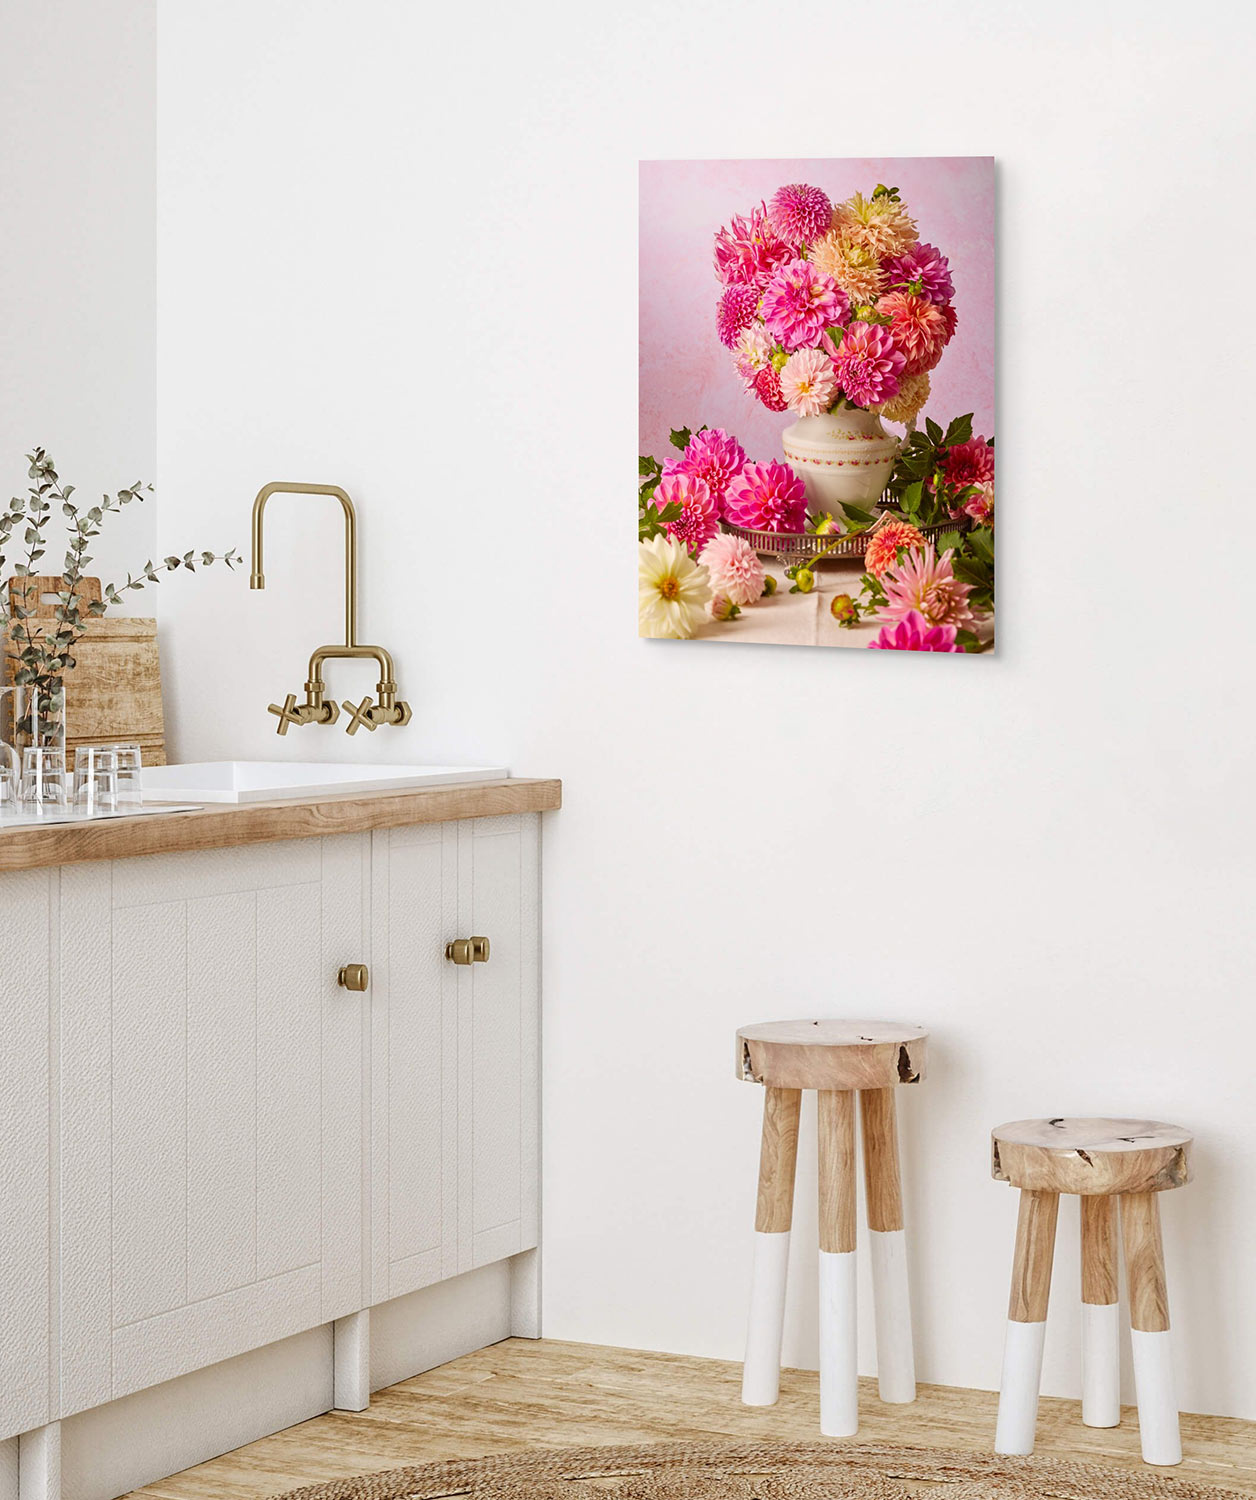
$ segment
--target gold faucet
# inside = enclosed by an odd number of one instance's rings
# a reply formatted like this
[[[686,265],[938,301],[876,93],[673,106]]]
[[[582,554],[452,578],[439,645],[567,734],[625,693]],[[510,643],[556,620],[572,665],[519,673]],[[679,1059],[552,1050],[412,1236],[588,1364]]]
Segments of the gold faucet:
[[[263,519],[266,502],[274,492],[330,496],[338,500],[345,515],[345,644],[320,646],[311,654],[303,703],[298,704],[294,694],[288,694],[283,706],[271,703],[268,710],[278,717],[277,733],[285,735],[290,725],[333,724],[338,720],[341,705],[325,698],[326,687],[321,670],[328,658],[375,659],[381,672],[375,702],[368,695],[357,705],[347,701],[342,705],[351,718],[346,730],[351,736],[362,726],[372,731],[382,724],[403,725],[411,721],[411,706],[398,699],[392,656],[381,647],[357,643],[356,597],[357,557],[356,511],[348,492],[337,486],[300,483],[270,482],[259,491],[253,505],[250,589],[264,589]]]

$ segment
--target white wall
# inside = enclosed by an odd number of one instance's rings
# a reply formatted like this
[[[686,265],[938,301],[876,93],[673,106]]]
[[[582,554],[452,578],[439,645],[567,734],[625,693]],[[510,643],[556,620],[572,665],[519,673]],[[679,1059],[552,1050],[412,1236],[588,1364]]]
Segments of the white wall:
[[[265,595],[211,575],[163,595],[180,755],[504,758],[517,772],[562,775],[568,805],[547,827],[545,1328],[552,1336],[738,1357],[747,1282],[760,1096],[732,1079],[732,1030],[762,1017],[862,1013],[922,1018],[935,1033],[933,1074],[904,1110],[923,1378],[987,1388],[997,1383],[1015,1200],[988,1177],[987,1130],[1009,1117],[1073,1112],[1148,1113],[1196,1127],[1198,1183],[1164,1203],[1186,1408],[1256,1417],[1256,1140],[1252,1128],[1250,675],[1253,514],[1240,477],[1250,361],[1243,295],[1252,210],[1251,13],[1150,4],[915,3],[795,9],[762,3],[432,7],[386,0],[193,0],[162,8],[159,43],[159,448],[162,546],[244,544],[253,492],[277,476],[342,482],[364,510],[363,633],[394,648],[414,725],[349,742],[337,728],[275,737],[264,705],[301,685],[308,649],[338,629],[339,525],[334,506],[276,499]],[[635,638],[632,524],[637,158],[836,154],[996,153],[1001,190],[1000,653],[989,659],[687,646]],[[1046,1389],[1077,1392],[1074,1205],[1064,1216]],[[788,1358],[815,1360],[806,1295],[792,1321]],[[334,670],[339,696],[360,696],[374,674]],[[811,1242],[815,1212],[805,1191],[798,1238]],[[797,1260],[804,1295],[815,1261],[804,1243]]]
[[[155,462],[155,124],[156,0],[4,0],[0,7],[0,318],[0,501],[27,489],[26,452],[41,444],[88,503],[138,480],[152,481]],[[141,569],[155,546],[156,524],[152,499],[110,520],[93,552],[92,572],[118,584]],[[59,572],[65,545],[60,536],[40,565]],[[153,614],[152,601],[135,594],[128,602],[129,613]]]

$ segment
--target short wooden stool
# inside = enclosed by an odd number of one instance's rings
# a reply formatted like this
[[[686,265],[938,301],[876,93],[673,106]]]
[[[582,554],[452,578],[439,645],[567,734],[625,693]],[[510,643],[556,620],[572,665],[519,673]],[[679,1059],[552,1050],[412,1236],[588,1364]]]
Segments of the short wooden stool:
[[[1175,1465],[1182,1459],[1170,1345],[1170,1327],[1157,1193],[1189,1182],[1191,1134],[1179,1127],[1147,1120],[1057,1118],[1006,1123],[992,1131],[992,1176],[1021,1190],[995,1448],[1001,1454],[1029,1454],[1033,1451],[1059,1194],[1081,1195],[1083,1423],[1099,1428],[1119,1425],[1119,1325],[1116,1218],[1119,1199],[1129,1296],[1134,1368],[1142,1454],[1148,1464]]]
[[[880,1397],[889,1403],[915,1400],[915,1375],[896,1124],[895,1087],[922,1079],[927,1033],[916,1026],[881,1022],[799,1020],[747,1026],[737,1033],[737,1076],[765,1086],[752,1287],[742,1397],[748,1405],[773,1405],[778,1394],[801,1090],[818,1092],[820,1297],[819,1302],[821,1432],[845,1437],[857,1431],[855,1095],[860,1099],[867,1216],[871,1242]]]

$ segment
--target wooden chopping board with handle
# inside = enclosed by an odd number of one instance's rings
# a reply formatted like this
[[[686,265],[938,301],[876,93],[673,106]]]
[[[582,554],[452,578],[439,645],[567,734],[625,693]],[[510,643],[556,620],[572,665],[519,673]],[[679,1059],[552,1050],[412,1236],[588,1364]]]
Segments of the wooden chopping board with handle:
[[[106,616],[86,621],[86,631],[73,650],[76,666],[66,674],[67,747],[115,741],[130,741],[140,744],[144,765],[166,765],[164,715],[156,619]],[[8,585],[10,601],[34,611],[34,618],[21,624],[39,630],[41,621],[52,622],[63,582],[59,577],[12,578]],[[100,579],[81,578],[77,592],[82,606],[102,598]],[[12,681],[13,661],[5,660],[5,677]],[[9,646],[12,650],[13,627],[10,623]]]

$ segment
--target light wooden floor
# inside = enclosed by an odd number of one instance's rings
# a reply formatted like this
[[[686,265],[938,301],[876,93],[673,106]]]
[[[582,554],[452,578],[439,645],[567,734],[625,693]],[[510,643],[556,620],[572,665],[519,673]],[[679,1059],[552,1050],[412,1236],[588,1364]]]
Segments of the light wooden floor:
[[[505,1449],[729,1437],[816,1440],[817,1430],[817,1375],[809,1372],[785,1372],[780,1403],[774,1408],[747,1409],[739,1404],[739,1364],[558,1342],[514,1339],[480,1351],[376,1394],[367,1413],[330,1413],[133,1493],[155,1500],[255,1500],[306,1484],[427,1461]],[[872,1381],[862,1381],[860,1439],[990,1450],[997,1398],[991,1393],[926,1385],[911,1406],[882,1406]],[[1182,1420],[1185,1460],[1178,1472],[1256,1495],[1256,1423],[1187,1415]],[[1098,1430],[1082,1427],[1077,1402],[1043,1399],[1036,1451],[1140,1468],[1135,1413],[1128,1409],[1119,1429]]]

